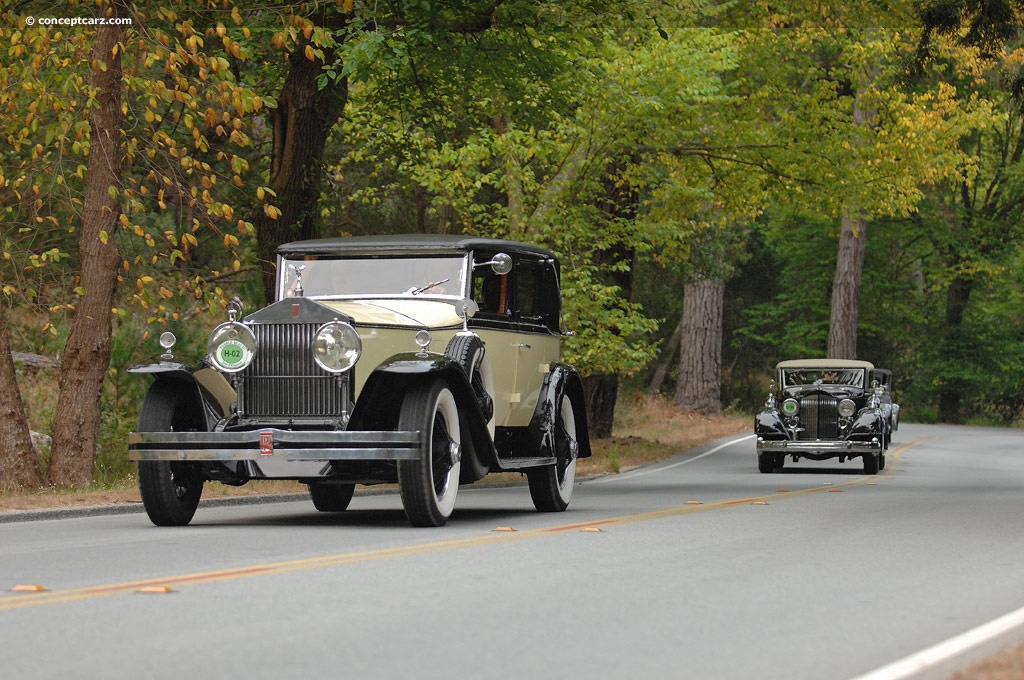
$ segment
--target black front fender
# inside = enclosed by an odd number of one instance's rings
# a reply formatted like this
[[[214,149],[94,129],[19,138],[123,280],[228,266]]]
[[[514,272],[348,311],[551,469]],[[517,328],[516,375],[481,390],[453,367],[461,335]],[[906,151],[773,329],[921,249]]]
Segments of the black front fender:
[[[777,409],[765,409],[758,412],[755,416],[755,434],[759,437],[774,440],[790,439],[790,436]]]
[[[203,406],[205,422],[209,431],[219,419],[226,418],[231,411],[231,406],[236,400],[235,390],[220,372],[208,367],[192,370],[180,363],[169,361],[158,361],[150,364],[135,365],[127,369],[129,373],[141,375],[152,375],[156,381],[172,381],[179,384],[178,389],[185,390],[196,397],[196,402]]]
[[[460,429],[470,437],[463,436],[463,482],[476,481],[488,472],[498,457],[486,422],[466,371],[457,361],[443,354],[425,353],[407,353],[394,356],[376,367],[368,377],[359,395],[347,430],[396,430],[403,400],[410,386],[428,380],[443,379],[453,394],[459,411]]]
[[[162,412],[167,410],[167,398],[150,398],[157,395],[182,395],[178,402],[179,406],[171,417],[175,428],[192,429],[210,431],[219,419],[196,380],[190,372],[178,370],[152,373],[155,377],[140,410],[139,423],[160,421],[161,416],[168,417]]]
[[[881,410],[876,408],[869,408],[860,410],[856,415],[847,438],[860,441],[861,440],[867,441],[875,437],[881,439],[885,429],[883,416]]]

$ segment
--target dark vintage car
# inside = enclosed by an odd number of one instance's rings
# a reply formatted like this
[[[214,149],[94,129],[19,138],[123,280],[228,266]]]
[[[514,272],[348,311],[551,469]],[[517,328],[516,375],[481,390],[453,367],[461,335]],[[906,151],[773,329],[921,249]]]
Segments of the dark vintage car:
[[[277,302],[243,317],[237,307],[210,333],[207,355],[195,365],[182,364],[173,354],[174,337],[166,332],[160,339],[165,352],[158,361],[129,369],[154,379],[142,406],[138,431],[129,436],[130,459],[137,461],[141,499],[150,518],[156,525],[185,525],[193,519],[205,481],[236,485],[263,479],[295,479],[307,485],[315,508],[325,512],[346,510],[357,484],[397,483],[405,515],[413,526],[443,526],[453,511],[459,484],[475,482],[494,470],[525,473],[534,505],[540,511],[565,511],[573,493],[577,458],[591,455],[582,387],[577,371],[559,361],[562,329],[559,262],[548,250],[518,242],[464,237],[415,235],[316,240],[284,244],[277,249]]]
[[[872,385],[874,365],[865,361],[822,359],[781,361],[777,366],[772,390],[764,406],[755,416],[755,430],[759,472],[769,473],[783,467],[788,455],[795,463],[803,457],[814,460],[862,458],[865,474],[874,474],[884,467],[888,436],[888,429],[877,388]]]

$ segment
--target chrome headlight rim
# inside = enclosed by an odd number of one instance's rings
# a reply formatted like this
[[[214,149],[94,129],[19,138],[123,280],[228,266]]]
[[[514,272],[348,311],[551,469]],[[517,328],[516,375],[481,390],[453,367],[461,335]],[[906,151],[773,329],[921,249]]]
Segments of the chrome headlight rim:
[[[838,404],[837,408],[840,416],[848,418],[853,416],[856,413],[857,409],[855,402],[849,399],[842,399]]]
[[[207,348],[209,359],[218,370],[228,373],[237,373],[248,367],[254,359],[256,351],[256,338],[252,331],[244,324],[234,321],[230,321],[220,324],[211,333]]]
[[[361,338],[352,326],[345,322],[336,320],[324,324],[317,329],[311,347],[311,351],[315,362],[324,370],[330,373],[337,374],[343,373],[351,369],[359,360],[362,350]]]
[[[788,417],[794,417],[798,414],[800,409],[799,402],[793,398],[787,398],[782,403],[780,407],[783,414]]]

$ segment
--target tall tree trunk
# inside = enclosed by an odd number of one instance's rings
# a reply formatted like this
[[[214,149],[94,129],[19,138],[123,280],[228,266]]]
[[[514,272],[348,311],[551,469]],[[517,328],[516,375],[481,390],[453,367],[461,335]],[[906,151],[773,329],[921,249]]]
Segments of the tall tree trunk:
[[[0,302],[0,490],[14,490],[41,486],[43,481],[32,442],[20,390],[17,381],[9,340],[6,306]]]
[[[619,377],[616,373],[584,376],[582,380],[587,401],[589,430],[591,435],[596,438],[610,437],[612,433],[615,408],[617,400]],[[613,219],[620,220],[635,220],[639,201],[638,190],[628,183],[616,181],[619,169],[611,167],[604,181],[604,192],[596,201],[597,207]],[[604,250],[595,250],[592,256],[594,263],[630,263],[627,268],[612,268],[604,273],[605,277],[619,288],[620,294],[624,299],[632,300],[633,286],[633,273],[636,263],[636,251],[633,245],[626,243],[618,243]],[[563,181],[568,181],[571,174],[566,174]],[[540,213],[535,212],[534,219]]]
[[[827,357],[837,359],[857,359],[857,334],[859,315],[859,302],[866,238],[866,224],[862,218],[854,218],[844,213],[841,230],[836,268],[833,284]]]
[[[613,433],[614,410],[617,402],[618,384],[618,375],[590,375],[582,379],[585,397],[590,436],[594,439],[602,439],[611,437]]]
[[[269,187],[276,193],[265,200],[280,209],[282,213],[273,219],[265,210],[263,205],[256,206],[253,219],[257,241],[257,250],[261,265],[264,294],[267,301],[274,299],[275,265],[275,251],[280,244],[295,240],[317,238],[321,235],[317,205],[322,174],[322,155],[329,133],[342,114],[347,100],[347,79],[328,80],[326,87],[319,89],[317,82],[324,66],[337,60],[336,53],[326,52],[327,61],[305,57],[306,42],[301,40],[289,59],[289,69],[273,118],[273,144]]]
[[[721,414],[721,361],[722,329],[725,281],[721,279],[700,279],[685,285],[683,313],[681,321],[680,359],[674,403],[679,410],[710,415]]]
[[[121,257],[113,237],[121,211],[118,196],[109,190],[119,186],[122,171],[121,132],[122,65],[120,44],[124,37],[124,26],[106,24],[97,26],[92,53],[91,85],[96,88],[96,106],[89,111],[90,144],[79,246],[83,294],[76,308],[74,319],[64,352],[59,380],[60,394],[52,428],[52,453],[48,475],[51,482],[59,486],[84,485],[90,481],[98,440],[102,386],[111,356],[111,311]],[[129,11],[122,0],[100,2],[100,17],[127,17]]]
[[[681,340],[685,316],[681,315],[680,320],[677,324],[673,333],[665,347],[662,351],[660,360],[656,366],[651,382],[648,389],[648,395],[654,396],[660,393],[663,383]]]
[[[963,326],[964,317],[973,288],[973,280],[966,277],[956,277],[950,282],[946,295],[946,310],[943,326],[943,336],[941,340],[942,354],[951,365],[945,371],[946,375],[938,387],[938,417],[940,422],[949,423],[962,423],[961,403],[964,390],[963,380],[956,375],[958,366],[957,357],[964,351]]]
[[[857,333],[859,318],[859,298],[861,286],[866,239],[866,222],[854,206],[848,205],[843,212],[836,268],[833,285],[827,353],[827,358],[844,359],[857,359]],[[869,68],[864,75],[866,82],[858,86],[852,113],[854,125],[871,129],[876,110],[864,110],[861,106],[863,94],[879,74],[879,68]]]

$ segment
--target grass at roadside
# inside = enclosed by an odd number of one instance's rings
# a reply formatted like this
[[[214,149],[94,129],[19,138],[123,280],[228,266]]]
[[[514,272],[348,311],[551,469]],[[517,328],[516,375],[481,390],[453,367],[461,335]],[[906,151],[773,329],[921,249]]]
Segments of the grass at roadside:
[[[622,399],[617,412],[613,438],[592,441],[593,456],[579,461],[577,475],[582,476],[619,473],[668,458],[672,455],[730,435],[752,430],[750,417],[730,415],[710,417],[676,412],[668,400],[635,395]],[[46,488],[35,491],[0,495],[0,511],[90,506],[117,503],[136,503],[140,500],[135,478],[130,476],[104,488],[77,490]],[[252,483],[241,487],[233,487],[215,483],[206,484],[203,493],[204,498],[231,496],[304,492],[307,488],[298,482],[273,480]],[[484,481],[494,483],[524,480],[522,475],[515,473],[490,474]]]

